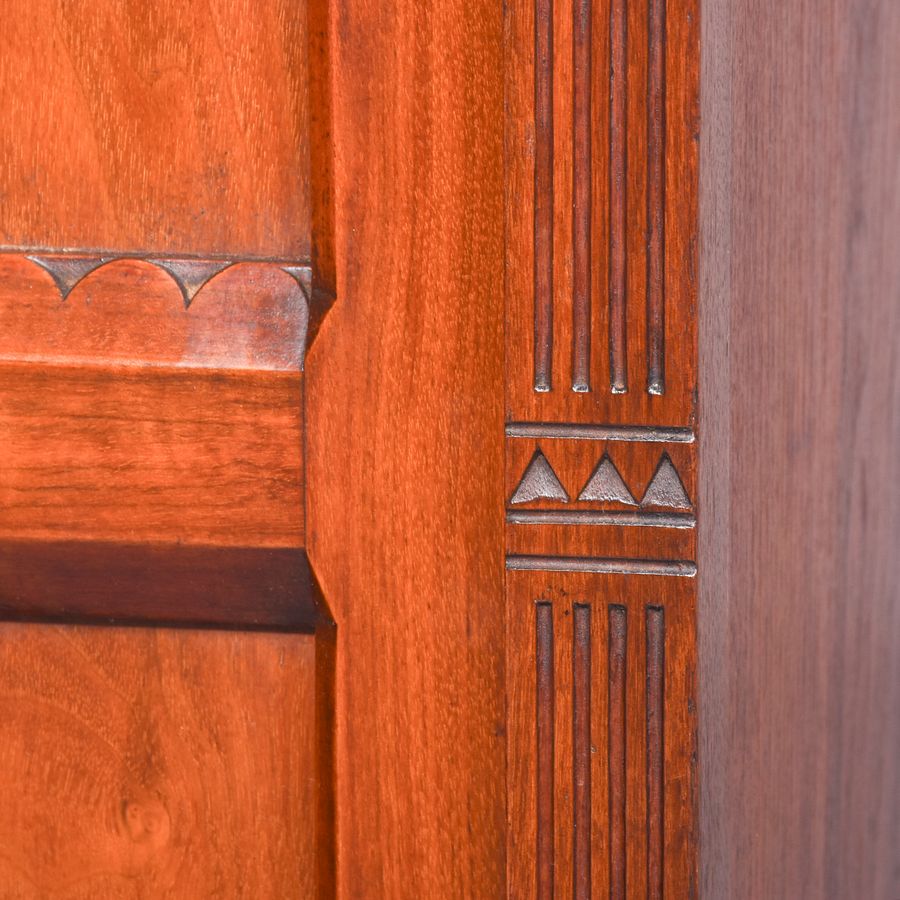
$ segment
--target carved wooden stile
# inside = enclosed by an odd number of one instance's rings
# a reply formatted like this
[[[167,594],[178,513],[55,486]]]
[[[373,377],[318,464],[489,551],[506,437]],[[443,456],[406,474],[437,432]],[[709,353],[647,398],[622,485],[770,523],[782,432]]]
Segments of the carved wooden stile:
[[[687,898],[696,895],[694,826],[696,526],[697,522],[696,304],[698,24],[694,0],[513,0],[507,12],[506,383],[506,528],[509,766],[509,891],[515,897]]]

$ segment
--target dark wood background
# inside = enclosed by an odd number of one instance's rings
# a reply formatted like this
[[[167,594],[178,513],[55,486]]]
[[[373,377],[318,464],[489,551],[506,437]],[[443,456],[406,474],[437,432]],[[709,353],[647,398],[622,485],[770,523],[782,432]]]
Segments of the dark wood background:
[[[700,642],[701,896],[709,898],[895,898],[900,896],[900,551],[900,53],[900,5],[889,0],[809,0],[765,6],[745,0],[707,0],[703,4],[701,192],[702,252],[700,355],[702,438],[699,638]]]

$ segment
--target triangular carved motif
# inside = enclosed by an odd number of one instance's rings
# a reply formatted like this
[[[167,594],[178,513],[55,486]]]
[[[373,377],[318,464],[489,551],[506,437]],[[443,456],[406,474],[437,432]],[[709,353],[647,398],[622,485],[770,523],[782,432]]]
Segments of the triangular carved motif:
[[[600,462],[579,495],[578,500],[587,501],[619,502],[630,505],[637,506],[637,502],[625,484],[619,472],[608,455],[604,455]]]
[[[541,450],[537,450],[522,477],[510,501],[513,504],[525,503],[539,499],[553,499],[568,502],[569,496]]]
[[[681,480],[668,454],[663,454],[662,458],[641,502],[641,506],[662,506],[674,508],[691,509],[692,505]]]
[[[86,276],[110,260],[105,258],[95,257],[29,256],[27,258],[41,267],[52,277],[65,301],[73,288]]]
[[[230,261],[214,261],[151,259],[150,262],[168,272],[176,282],[182,294],[186,306],[188,306],[199,291],[208,281],[232,264]]]

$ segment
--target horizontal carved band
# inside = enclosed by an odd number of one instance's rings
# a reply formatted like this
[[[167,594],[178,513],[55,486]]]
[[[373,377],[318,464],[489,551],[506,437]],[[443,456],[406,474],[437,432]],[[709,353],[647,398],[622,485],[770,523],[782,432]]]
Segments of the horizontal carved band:
[[[233,369],[296,370],[302,368],[308,332],[311,273],[308,265],[282,261],[201,259],[45,253],[0,253],[0,359],[112,363],[118,365],[169,365]]]
[[[604,574],[622,574],[694,577],[697,573],[697,566],[693,561],[679,560],[624,559],[587,557],[567,557],[516,555],[506,556],[506,568],[510,570],[558,572],[574,572]]]
[[[687,428],[644,426],[556,423],[514,422],[507,424],[505,429],[507,437],[524,438],[548,438],[580,440],[693,443],[695,439],[693,431]]]

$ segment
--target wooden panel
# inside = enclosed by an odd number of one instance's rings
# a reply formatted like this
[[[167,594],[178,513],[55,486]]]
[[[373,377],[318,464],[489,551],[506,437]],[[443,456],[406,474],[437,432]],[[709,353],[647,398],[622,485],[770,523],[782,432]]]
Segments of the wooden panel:
[[[309,897],[315,895],[316,807],[314,693],[315,651],[312,637],[132,629],[106,629],[3,624],[0,631],[0,882],[9,900],[76,900],[162,896],[187,900],[221,894],[236,898]]]
[[[503,651],[502,470],[502,8],[493,0],[397,3],[392,0],[343,0],[331,3],[338,297],[307,358],[307,499],[309,556],[337,622],[338,895],[346,898],[504,897],[505,765]]]
[[[699,544],[700,583],[701,887],[703,897],[892,900],[900,895],[900,653],[900,553],[900,365],[900,192],[897,185],[900,154],[900,5],[889,1],[806,0],[766,6],[740,0],[703,2],[704,26],[701,400],[704,431]]]
[[[308,259],[310,251],[310,212],[306,4],[283,0],[216,0],[205,4],[108,0],[80,4],[59,0],[15,0],[4,7],[5,25],[0,41],[0,184],[4,185],[0,243],[8,246],[255,256]]]
[[[302,546],[303,534],[302,471],[302,369],[307,330],[310,269],[282,263],[253,264],[179,258],[151,260],[44,254],[31,257],[0,253],[0,420],[5,438],[0,454],[0,535],[10,537],[257,546]]]
[[[506,526],[509,777],[509,891],[518,898],[692,898],[696,892],[694,795],[696,550],[698,447],[696,347],[698,20],[694,1],[516,0],[506,6]],[[540,663],[549,653],[552,673]]]

